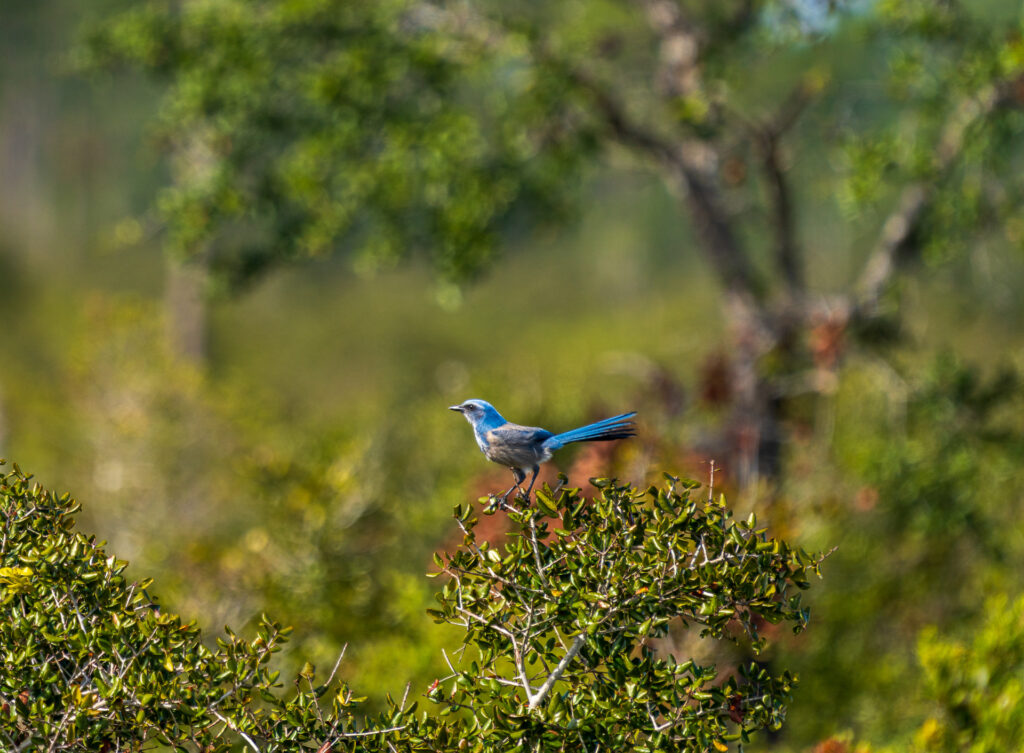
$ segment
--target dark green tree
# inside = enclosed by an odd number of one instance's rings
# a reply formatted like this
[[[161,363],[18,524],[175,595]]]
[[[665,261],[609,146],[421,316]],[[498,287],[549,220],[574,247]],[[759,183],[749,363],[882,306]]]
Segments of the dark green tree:
[[[330,254],[350,254],[358,266],[387,265],[417,251],[428,256],[444,281],[461,283],[481,271],[508,233],[565,215],[589,166],[616,154],[656,173],[680,199],[679,253],[693,249],[716,274],[732,341],[728,379],[733,411],[731,468],[745,479],[777,476],[786,435],[784,420],[793,395],[830,390],[846,334],[878,334],[892,327],[898,275],[918,260],[953,258],[967,247],[1004,237],[1019,245],[1021,97],[1024,50],[1016,11],[1002,4],[920,0],[858,4],[780,0],[653,0],[544,3],[294,0],[182,2],[148,0],[94,28],[77,55],[87,69],[124,64],[149,71],[169,84],[158,123],[172,160],[173,177],[157,204],[169,252],[207,267],[220,279],[239,282],[280,263]],[[808,233],[813,198],[837,195],[859,241],[851,253],[862,267],[835,291],[817,288],[807,263],[827,253],[827,241]]]

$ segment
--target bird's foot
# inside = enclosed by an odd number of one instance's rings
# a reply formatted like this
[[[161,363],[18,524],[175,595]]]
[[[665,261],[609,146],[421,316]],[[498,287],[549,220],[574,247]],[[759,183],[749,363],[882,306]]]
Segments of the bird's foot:
[[[508,502],[508,498],[513,490],[510,490],[504,494],[500,495],[491,494],[484,510],[485,514],[491,514],[499,510],[513,512],[517,511],[515,507]]]
[[[483,510],[485,514],[492,514],[500,510],[504,510],[507,512],[519,512],[520,510],[508,502],[513,491],[519,492],[513,499],[517,501],[524,501],[528,502],[522,495],[522,490],[514,490],[511,489],[504,494],[496,494],[488,495],[487,503]]]

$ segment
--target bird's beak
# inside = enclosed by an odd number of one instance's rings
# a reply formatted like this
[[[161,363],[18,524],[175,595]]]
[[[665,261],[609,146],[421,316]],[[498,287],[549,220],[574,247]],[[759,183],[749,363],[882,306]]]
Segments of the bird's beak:
[[[464,411],[460,405],[456,405],[454,406],[449,406],[449,410],[455,411],[460,413]]]

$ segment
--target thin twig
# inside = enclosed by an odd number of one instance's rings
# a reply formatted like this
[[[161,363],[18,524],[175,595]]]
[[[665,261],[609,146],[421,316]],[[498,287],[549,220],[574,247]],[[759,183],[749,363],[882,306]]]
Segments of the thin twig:
[[[458,607],[458,611],[482,623],[486,626],[511,639],[514,638],[513,634],[508,630],[499,626],[492,621],[486,619],[462,607]]]
[[[343,647],[337,660],[325,684],[325,685],[329,686],[333,680],[343,659],[348,647],[348,642]]]
[[[535,522],[533,514],[529,517],[529,522],[531,537],[531,542],[538,574],[545,586],[550,588],[541,559],[537,539]]]
[[[213,714],[231,729],[243,738],[246,743],[257,753],[261,753],[259,748],[251,737],[244,732],[237,728],[235,724],[215,710]]]
[[[364,737],[380,734],[384,734],[403,730],[409,725],[403,725],[380,729],[368,730],[357,732],[351,732],[339,733],[337,739]]]

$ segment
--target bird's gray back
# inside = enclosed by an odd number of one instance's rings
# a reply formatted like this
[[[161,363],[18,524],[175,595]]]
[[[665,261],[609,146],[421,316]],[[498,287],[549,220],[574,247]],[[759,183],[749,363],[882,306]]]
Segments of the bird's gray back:
[[[483,451],[489,460],[511,467],[530,468],[550,458],[550,450],[544,446],[544,442],[553,435],[547,430],[537,427],[528,427],[510,423],[487,431],[484,436],[486,447]]]

